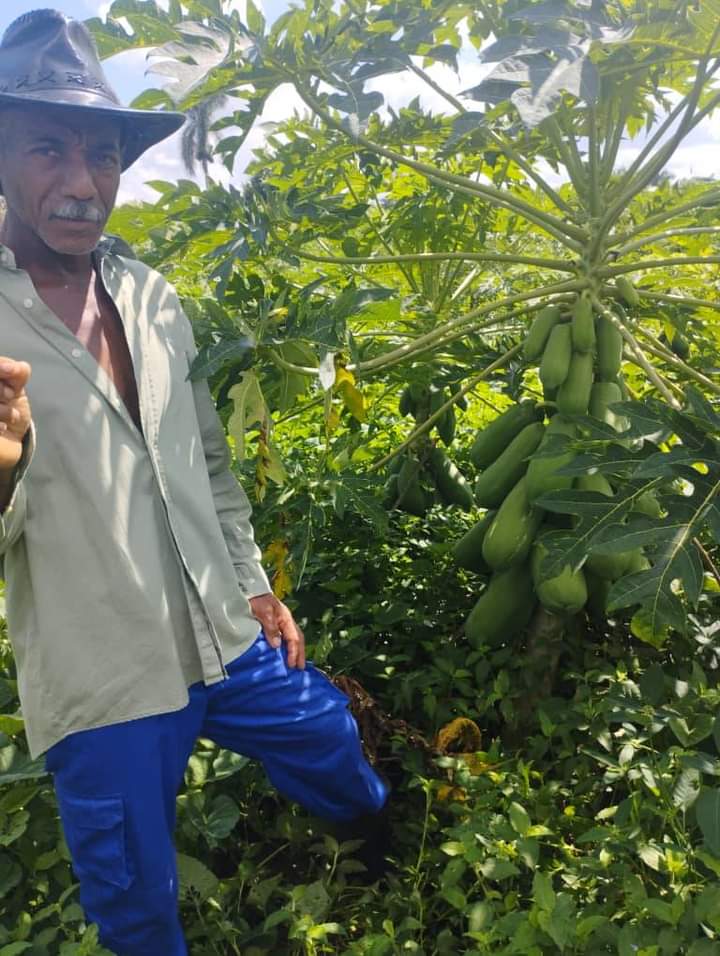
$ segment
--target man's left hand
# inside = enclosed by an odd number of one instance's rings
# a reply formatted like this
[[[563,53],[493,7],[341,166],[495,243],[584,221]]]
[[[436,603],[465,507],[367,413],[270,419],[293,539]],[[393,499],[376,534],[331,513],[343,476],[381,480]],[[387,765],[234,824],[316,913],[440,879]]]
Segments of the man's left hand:
[[[272,593],[268,593],[248,599],[253,613],[261,624],[268,643],[274,648],[278,648],[284,639],[287,646],[287,664],[292,668],[305,669],[305,645],[304,634],[293,618],[292,614],[285,604],[275,597]]]

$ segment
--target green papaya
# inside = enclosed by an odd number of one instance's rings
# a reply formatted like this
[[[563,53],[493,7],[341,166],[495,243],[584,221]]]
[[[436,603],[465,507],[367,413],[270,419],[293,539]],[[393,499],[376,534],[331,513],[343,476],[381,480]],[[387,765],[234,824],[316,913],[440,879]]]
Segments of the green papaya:
[[[430,470],[435,480],[436,486],[442,500],[449,505],[455,504],[464,510],[471,510],[474,500],[470,485],[456,466],[438,446],[434,446],[431,450],[428,459]]]
[[[406,416],[414,413],[415,408],[415,404],[413,400],[411,391],[409,386],[406,386],[402,391],[399,402],[399,411],[401,415]]]
[[[532,506],[528,499],[525,475],[523,476],[505,498],[484,538],[483,547],[483,556],[488,565],[496,571],[501,570],[526,559],[542,518],[542,511]]]
[[[548,610],[555,613],[575,614],[585,606],[588,596],[587,587],[584,574],[581,569],[573,570],[569,564],[564,566],[559,575],[542,580],[540,572],[541,563],[546,550],[541,541],[537,541],[532,553],[531,567],[535,590],[539,601]]]
[[[482,555],[482,547],[485,536],[496,514],[496,511],[489,511],[457,541],[453,549],[454,559],[460,567],[479,573],[490,573],[490,568]]]
[[[686,360],[689,358],[690,350],[690,346],[686,338],[681,333],[676,331],[673,336],[670,343],[671,350],[681,359]]]
[[[406,455],[403,459],[401,467],[398,473],[398,490],[402,495],[410,485],[416,484],[419,480],[420,464],[412,455]]]
[[[479,475],[475,485],[475,500],[480,507],[493,508],[498,507],[527,470],[527,460],[537,448],[544,433],[544,424],[536,422],[525,427],[510,443],[500,456]]]
[[[655,494],[651,491],[647,491],[640,495],[634,502],[633,509],[652,518],[660,518],[664,512]]]
[[[528,565],[523,563],[513,565],[505,570],[493,574],[486,588],[476,603],[465,623],[465,632],[470,645],[477,648],[487,645],[498,646],[509,640],[527,626],[536,604],[532,586],[532,579]]]
[[[561,313],[559,307],[554,305],[548,305],[541,310],[534,320],[524,342],[523,349],[525,358],[530,361],[535,361],[541,356],[553,328],[560,320]]]
[[[599,379],[603,381],[615,381],[620,372],[622,360],[623,340],[621,333],[611,321],[602,315],[597,322],[597,367]]]
[[[469,453],[470,460],[479,469],[486,468],[498,458],[522,430],[542,417],[542,413],[534,402],[524,401],[514,405],[491,422],[477,434]]]
[[[616,288],[620,296],[628,306],[632,308],[637,307],[640,303],[640,298],[639,294],[630,280],[625,276],[617,276],[615,282]]]
[[[588,556],[585,567],[596,576],[612,582],[627,572],[628,565],[632,557],[633,552],[626,551],[612,554],[601,554],[593,553]]]
[[[646,557],[642,548],[638,548],[626,553],[629,555],[624,573],[628,574],[637,573],[647,570],[651,567],[651,563]]]
[[[619,432],[623,432],[627,429],[629,424],[627,419],[613,411],[609,406],[622,401],[622,393],[619,385],[614,382],[596,382],[592,387],[589,408],[590,415],[607,424]]]
[[[567,377],[559,388],[557,398],[557,407],[559,412],[564,415],[582,415],[587,413],[593,381],[593,357],[592,353],[573,352]]]
[[[576,487],[580,490],[596,492],[611,498],[614,494],[612,487],[606,477],[597,471],[595,473],[582,475],[577,478],[576,483]]]
[[[405,456],[402,454],[398,454],[391,460],[388,466],[388,474],[393,476],[393,474],[397,475],[401,470],[405,460]]]
[[[558,475],[557,471],[562,467],[570,463],[576,456],[576,451],[568,450],[556,455],[539,457],[533,456],[530,461],[527,472],[527,493],[529,501],[533,502],[541,495],[548,491],[571,488],[573,481],[572,476]],[[551,420],[546,429],[542,440],[538,448],[538,452],[542,451],[544,446],[548,445],[554,435],[565,435],[571,438],[576,436],[576,426],[556,414]]]
[[[552,330],[544,350],[539,370],[539,376],[545,390],[559,387],[565,380],[569,373],[572,354],[572,338],[571,327],[567,322],[555,326]]]
[[[573,350],[577,352],[589,352],[594,349],[596,336],[592,300],[589,292],[585,289],[577,298],[572,309],[571,329]]]
[[[443,414],[436,424],[436,428],[439,435],[446,446],[450,445],[454,439],[456,427],[456,418],[454,409],[451,405]]]

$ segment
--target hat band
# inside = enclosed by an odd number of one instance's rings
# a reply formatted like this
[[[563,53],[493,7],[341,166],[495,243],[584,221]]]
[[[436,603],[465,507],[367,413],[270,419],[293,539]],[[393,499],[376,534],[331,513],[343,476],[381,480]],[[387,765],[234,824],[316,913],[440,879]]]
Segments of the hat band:
[[[6,94],[19,95],[63,89],[75,89],[92,90],[103,94],[114,103],[118,102],[108,87],[94,75],[90,73],[64,70],[60,71],[54,70],[42,70],[21,75],[9,80],[0,80],[0,94]]]

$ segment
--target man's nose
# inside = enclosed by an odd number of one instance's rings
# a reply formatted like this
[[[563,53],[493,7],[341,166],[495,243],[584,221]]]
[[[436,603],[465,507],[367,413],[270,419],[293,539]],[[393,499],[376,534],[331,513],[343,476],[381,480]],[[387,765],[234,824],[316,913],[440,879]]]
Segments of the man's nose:
[[[66,164],[64,172],[63,192],[68,197],[76,200],[87,201],[94,199],[97,195],[97,190],[90,166],[85,156],[80,154],[73,154]]]

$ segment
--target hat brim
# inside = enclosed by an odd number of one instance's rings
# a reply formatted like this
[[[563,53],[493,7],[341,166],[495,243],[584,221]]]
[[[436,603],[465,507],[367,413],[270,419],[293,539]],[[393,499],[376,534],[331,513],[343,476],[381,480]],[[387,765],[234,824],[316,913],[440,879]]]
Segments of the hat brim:
[[[0,93],[0,105],[37,108],[44,105],[74,112],[90,113],[123,123],[126,133],[123,153],[122,170],[126,170],[146,151],[179,130],[185,122],[187,116],[178,112],[134,109],[112,104],[107,98],[88,91],[63,89],[23,93],[19,95]]]

